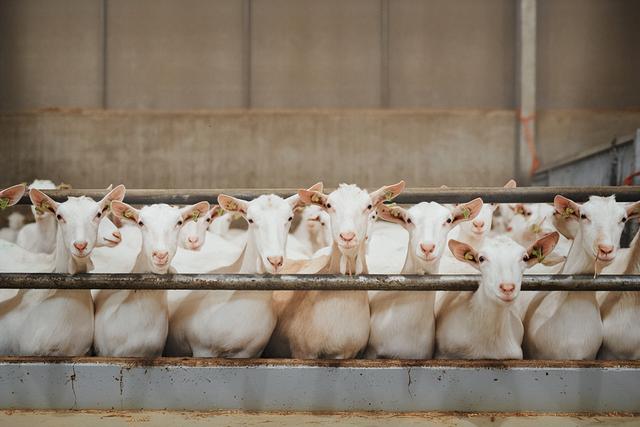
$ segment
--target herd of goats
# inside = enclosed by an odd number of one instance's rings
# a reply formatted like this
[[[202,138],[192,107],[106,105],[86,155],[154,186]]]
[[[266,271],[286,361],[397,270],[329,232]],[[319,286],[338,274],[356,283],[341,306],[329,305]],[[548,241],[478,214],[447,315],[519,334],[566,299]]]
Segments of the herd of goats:
[[[333,274],[479,274],[477,291],[369,291],[337,290],[290,291],[220,290],[169,291],[165,290],[0,289],[0,355],[149,357],[176,356],[244,358],[265,357],[317,358],[466,359],[640,359],[640,292],[550,291],[520,291],[523,274],[640,274],[640,246],[637,234],[628,249],[619,247],[625,223],[640,215],[640,203],[619,203],[614,197],[593,197],[581,204],[557,194],[553,204],[488,204],[477,198],[466,203],[448,205],[425,201],[406,208],[391,201],[405,189],[404,181],[371,192],[346,183],[325,195],[321,182],[288,198],[265,194],[249,201],[221,194],[214,206],[205,201],[186,206],[157,204],[137,208],[124,202],[125,186],[110,187],[99,202],[84,196],[56,202],[44,192],[57,187],[49,181],[37,180],[31,186],[16,185],[0,191],[0,210],[11,209],[8,227],[0,230],[0,273],[140,273]],[[28,192],[35,221],[25,224],[25,218],[14,206]],[[516,187],[512,180],[505,187]]]

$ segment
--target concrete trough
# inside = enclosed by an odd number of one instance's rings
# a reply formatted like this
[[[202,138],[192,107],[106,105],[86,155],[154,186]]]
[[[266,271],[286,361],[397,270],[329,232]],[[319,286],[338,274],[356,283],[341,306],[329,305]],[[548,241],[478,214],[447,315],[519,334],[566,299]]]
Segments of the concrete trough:
[[[483,412],[608,413],[640,413],[640,361],[469,361],[325,360],[311,361],[280,359],[230,359],[162,358],[149,360],[130,358],[31,358],[4,358],[0,360],[0,409],[69,410],[182,410],[205,411],[215,410],[321,412],[366,411],[416,412],[431,411]]]

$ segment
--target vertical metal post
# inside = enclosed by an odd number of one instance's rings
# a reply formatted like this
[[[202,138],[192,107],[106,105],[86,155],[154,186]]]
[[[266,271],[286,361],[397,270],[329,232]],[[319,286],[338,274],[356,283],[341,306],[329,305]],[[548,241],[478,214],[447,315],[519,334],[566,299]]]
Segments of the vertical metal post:
[[[102,92],[101,96],[102,108],[107,110],[108,106],[107,77],[107,42],[108,30],[107,28],[108,20],[107,16],[108,12],[108,0],[102,0],[101,16],[102,34],[102,75],[101,88]]]
[[[536,155],[535,136],[536,88],[536,18],[537,0],[518,0],[517,13],[516,79],[517,121],[517,137],[515,151],[515,174],[519,182],[526,185],[530,182],[531,175],[538,166],[538,160]]]
[[[381,79],[381,108],[389,108],[390,104],[390,92],[389,59],[389,0],[380,0],[381,12],[381,41],[381,71],[380,75]]]
[[[252,79],[251,75],[252,61],[251,41],[252,33],[252,0],[243,0],[243,32],[242,55],[242,61],[243,79],[242,83],[243,89],[243,106],[248,109],[252,107],[251,96],[251,91]]]

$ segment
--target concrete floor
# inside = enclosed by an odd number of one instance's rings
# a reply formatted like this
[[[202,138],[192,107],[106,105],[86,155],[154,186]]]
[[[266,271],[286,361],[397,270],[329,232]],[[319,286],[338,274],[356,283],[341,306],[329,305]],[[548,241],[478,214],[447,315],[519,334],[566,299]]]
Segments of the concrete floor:
[[[529,426],[543,425],[548,427],[605,425],[610,426],[631,426],[640,425],[640,419],[630,415],[610,416],[605,415],[599,416],[566,415],[466,414],[419,413],[407,414],[344,413],[326,414],[294,413],[201,412],[127,411],[14,411],[0,411],[0,426],[29,427],[44,425],[49,427],[104,426],[158,425],[175,426],[271,426],[341,425],[348,426],[377,426],[381,425],[408,426]]]

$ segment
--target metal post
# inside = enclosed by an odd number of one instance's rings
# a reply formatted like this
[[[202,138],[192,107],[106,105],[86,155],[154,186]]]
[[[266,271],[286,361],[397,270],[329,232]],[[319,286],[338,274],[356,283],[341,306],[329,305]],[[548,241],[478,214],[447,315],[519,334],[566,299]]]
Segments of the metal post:
[[[518,0],[517,30],[516,77],[517,119],[517,137],[515,153],[515,174],[519,183],[526,185],[530,182],[531,176],[538,166],[538,162],[535,149],[535,122],[536,98],[536,0]]]

